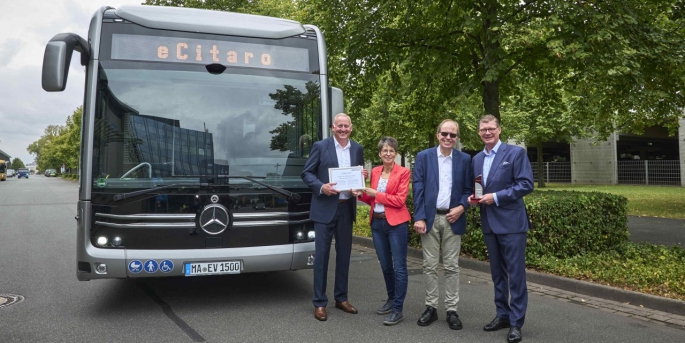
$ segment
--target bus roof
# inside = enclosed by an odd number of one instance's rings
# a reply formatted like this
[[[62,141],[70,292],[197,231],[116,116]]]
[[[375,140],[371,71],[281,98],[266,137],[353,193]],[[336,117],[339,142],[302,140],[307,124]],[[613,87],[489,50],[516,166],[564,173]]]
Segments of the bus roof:
[[[209,10],[176,7],[123,5],[115,10],[115,14],[124,19],[149,28],[180,31],[209,33],[216,34],[279,39],[305,33],[305,29],[300,23],[290,20],[255,15]]]

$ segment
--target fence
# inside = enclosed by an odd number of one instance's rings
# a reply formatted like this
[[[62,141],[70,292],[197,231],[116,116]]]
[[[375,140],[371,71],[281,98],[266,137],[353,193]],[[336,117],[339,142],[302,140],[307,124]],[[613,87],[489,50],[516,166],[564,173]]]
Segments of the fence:
[[[649,185],[670,185],[681,186],[681,181],[680,164],[678,160],[633,160],[629,161],[618,161],[616,165],[618,184]],[[544,173],[545,182],[562,183],[571,183],[571,162],[545,162],[543,171]],[[532,167],[534,175],[534,179],[537,183],[538,178],[537,169],[537,163],[532,162]],[[607,163],[608,168],[611,163]]]

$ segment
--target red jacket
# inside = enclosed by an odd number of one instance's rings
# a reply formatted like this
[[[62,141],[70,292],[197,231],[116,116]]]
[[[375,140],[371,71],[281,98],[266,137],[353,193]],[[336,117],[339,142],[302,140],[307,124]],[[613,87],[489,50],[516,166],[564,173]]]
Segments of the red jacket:
[[[370,205],[370,220],[372,220],[375,203],[377,202],[384,205],[385,209],[386,218],[389,224],[393,226],[401,224],[410,220],[411,216],[406,206],[406,200],[408,193],[409,183],[411,174],[409,169],[403,167],[395,164],[392,170],[387,184],[385,193],[377,192],[375,198],[364,194],[359,199]],[[383,168],[383,166],[372,168],[371,177],[371,188],[377,189]]]

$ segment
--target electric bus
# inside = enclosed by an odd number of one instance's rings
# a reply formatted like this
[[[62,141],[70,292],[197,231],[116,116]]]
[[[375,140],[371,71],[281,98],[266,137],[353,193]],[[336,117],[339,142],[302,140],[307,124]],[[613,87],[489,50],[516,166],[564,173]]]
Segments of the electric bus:
[[[309,218],[311,191],[302,181],[301,173],[313,142],[327,137],[332,115],[343,111],[343,92],[328,85],[325,40],[317,27],[283,19],[235,13],[175,7],[125,6],[99,8],[92,17],[87,38],[69,32],[55,35],[45,47],[41,86],[48,92],[65,90],[72,53],[78,52],[86,73],[81,140],[79,191],[76,220],[77,238],[76,264],[77,278],[84,281],[93,279],[216,275],[306,269],[314,267],[314,227]]]

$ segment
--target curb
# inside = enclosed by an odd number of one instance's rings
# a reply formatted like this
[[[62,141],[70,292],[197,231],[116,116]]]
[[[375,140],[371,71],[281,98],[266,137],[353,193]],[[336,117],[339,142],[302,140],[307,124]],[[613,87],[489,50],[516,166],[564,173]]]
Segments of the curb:
[[[685,301],[676,300],[633,291],[626,290],[589,282],[539,272],[530,270],[526,270],[526,281],[534,283],[590,296],[623,303],[629,303],[633,305],[678,315],[685,316]],[[459,263],[460,267],[490,274],[489,263],[462,256],[459,256]],[[372,238],[353,236],[353,243],[374,249]],[[422,249],[408,247],[408,257],[423,259]]]

